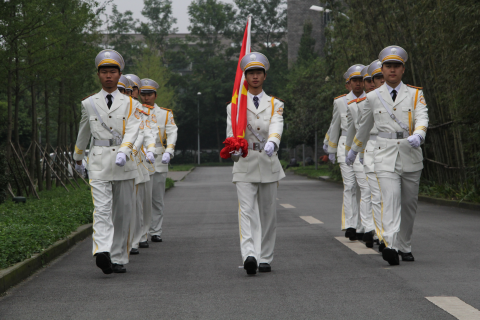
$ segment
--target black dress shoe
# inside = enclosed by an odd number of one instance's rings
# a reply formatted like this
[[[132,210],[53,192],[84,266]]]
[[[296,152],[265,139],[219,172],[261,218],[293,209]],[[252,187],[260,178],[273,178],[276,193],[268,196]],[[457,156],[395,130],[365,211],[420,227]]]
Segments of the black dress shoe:
[[[149,248],[149,246],[148,241],[143,241],[145,242],[139,242],[139,248]]]
[[[266,263],[260,263],[259,266],[258,271],[261,272],[271,272],[271,268],[270,264]]]
[[[356,239],[362,241],[363,241],[363,238],[365,233],[356,233]]]
[[[364,241],[367,248],[373,248],[374,240],[373,241],[374,232],[372,231],[365,233],[363,237],[363,241]]]
[[[394,249],[389,248],[385,248],[382,252],[382,256],[385,261],[386,261],[391,265],[399,265],[399,261],[398,252]]]
[[[255,275],[257,270],[257,265],[258,267],[257,260],[252,256],[248,256],[244,263],[244,268],[246,271],[248,275]]]
[[[157,235],[153,235],[151,238],[151,241],[154,242],[161,242],[163,241],[161,237]]]
[[[379,246],[379,252],[383,252],[383,251],[386,247],[386,246],[384,242],[382,242]]]
[[[95,254],[96,258],[96,265],[101,269],[104,274],[110,274],[114,271],[113,270],[109,252],[102,252]]]
[[[125,269],[124,265],[120,264],[112,264],[113,268],[113,272],[116,273],[126,273],[126,267]]]
[[[411,252],[409,253],[404,253],[400,251],[398,251],[398,254],[402,257],[402,261],[407,261],[411,262],[415,261],[415,260]]]
[[[380,240],[379,239],[375,239],[374,242],[375,244],[380,245]]]
[[[140,253],[141,252],[137,249],[139,248],[133,248],[130,250],[130,254],[132,255],[136,255]]]
[[[348,237],[350,241],[352,241],[356,240],[356,229],[352,228],[348,228],[346,232],[346,236],[348,233]]]

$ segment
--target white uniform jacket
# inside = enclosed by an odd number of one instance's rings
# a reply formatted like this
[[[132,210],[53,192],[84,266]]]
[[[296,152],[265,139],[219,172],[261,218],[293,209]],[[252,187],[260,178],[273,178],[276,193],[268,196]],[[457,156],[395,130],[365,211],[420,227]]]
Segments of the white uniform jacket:
[[[370,137],[367,143],[365,150],[363,154],[364,172],[367,173],[375,173],[374,162],[374,154],[376,142],[378,131],[375,124],[374,124],[370,133]],[[365,103],[366,97],[357,101],[357,105],[359,109],[360,116],[359,119],[359,124],[361,120],[361,115],[363,114],[363,110]],[[349,144],[350,148],[353,141],[353,136]]]
[[[285,177],[285,175],[278,158],[277,149],[270,158],[263,150],[260,151],[249,149],[246,158],[240,157],[239,161],[234,164],[233,171],[233,182],[268,183],[275,182]],[[256,132],[267,140],[275,143],[278,149],[283,131],[283,118],[284,102],[269,96],[264,93],[259,103],[258,110],[255,106],[252,99],[247,96],[247,116],[248,122]],[[227,107],[227,137],[233,137],[231,122],[231,103]],[[249,148],[259,141],[247,127],[245,133],[245,138],[248,142]]]
[[[337,160],[340,164],[345,162],[345,147],[346,133],[348,129],[348,119],[347,108],[348,102],[352,100],[358,98],[351,92],[346,95],[340,96],[334,99],[334,105],[333,116],[330,129],[328,147],[328,154],[337,153]],[[345,134],[343,136],[342,132]]]
[[[149,119],[146,126],[150,127],[155,138],[155,157],[156,155],[155,168],[156,172],[168,172],[168,164],[163,164],[161,160],[165,151],[171,154],[171,160],[174,156],[178,132],[178,128],[175,123],[172,110],[158,107],[156,103],[154,107],[150,109]]]
[[[141,177],[137,178],[136,184],[148,181],[149,179],[149,171],[153,173],[155,171],[154,164],[151,164],[146,161],[146,152],[155,152],[155,139],[152,132],[151,128],[145,126],[145,122],[149,119],[149,109],[146,105],[142,105],[140,111],[141,118],[142,122],[141,123],[138,137],[134,144],[133,148],[133,152],[136,157],[138,167],[141,173]]]
[[[351,149],[351,145],[354,137],[358,129],[359,125],[359,119],[361,115],[361,111],[359,108],[359,101],[366,100],[365,96],[364,98],[354,99],[348,102],[347,111],[348,127],[347,134],[345,142],[345,156],[347,155],[349,150]],[[360,156],[363,158],[363,154],[359,153],[353,165],[354,171],[359,172],[363,172],[363,166],[359,160]]]
[[[406,85],[402,83],[395,102],[393,101],[385,84],[377,89],[388,107],[396,117],[409,127],[409,135],[419,134],[424,142],[429,120],[427,106],[421,88],[417,88]],[[423,157],[421,147],[415,148],[411,147],[407,139],[388,139],[378,136],[375,147],[374,158],[375,172],[381,171],[394,172],[397,155],[401,157],[404,172],[415,172],[423,169]],[[367,98],[365,102],[359,129],[353,141],[352,149],[357,152],[362,152],[365,147],[370,135],[371,131],[375,123],[380,136],[382,132],[392,133],[404,131],[390,116],[374,90],[367,94]]]
[[[139,109],[141,105],[130,97],[117,93],[112,105],[110,109],[108,109],[105,98],[101,92],[91,96],[98,112],[107,126],[121,134],[123,138],[121,146],[95,146],[93,139],[106,140],[113,138],[111,133],[103,127],[92,107],[90,97],[86,98],[82,102],[80,126],[75,147],[74,159],[78,161],[84,159],[84,151],[87,146],[91,136],[93,136],[90,144],[90,150],[87,167],[90,179],[110,181],[135,179],[138,175],[136,162],[132,155],[133,144],[138,137],[141,120]],[[124,153],[127,159],[126,164],[122,167],[115,165],[116,156],[118,152]]]

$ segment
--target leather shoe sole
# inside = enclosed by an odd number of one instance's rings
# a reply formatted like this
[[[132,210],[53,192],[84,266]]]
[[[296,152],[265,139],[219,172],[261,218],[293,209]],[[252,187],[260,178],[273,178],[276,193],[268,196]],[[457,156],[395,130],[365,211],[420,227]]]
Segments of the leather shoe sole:
[[[133,255],[137,255],[141,252],[136,248],[132,248],[130,251],[130,254]]]
[[[149,248],[149,245],[147,241],[143,242],[140,242],[139,244],[139,248]]]
[[[374,242],[373,235],[373,231],[372,231],[365,233],[363,237],[363,241],[364,241],[367,248],[373,248]]]
[[[254,257],[250,256],[245,260],[244,264],[244,268],[246,271],[248,275],[255,275],[257,270],[257,265],[258,267],[257,261]]]
[[[102,252],[103,253],[97,253],[96,256],[96,265],[101,269],[104,274],[111,274],[113,271],[112,264],[110,259],[107,254]]]
[[[267,263],[260,263],[259,268],[258,266],[258,271],[261,272],[271,272],[271,266]]]
[[[385,248],[382,252],[382,256],[385,261],[386,261],[391,265],[399,265],[399,259],[397,251],[393,249],[389,248]]]
[[[113,264],[113,272],[116,273],[126,273],[126,269],[123,265],[119,264]]]
[[[162,238],[159,236],[152,236],[151,239],[152,242],[163,242]]]

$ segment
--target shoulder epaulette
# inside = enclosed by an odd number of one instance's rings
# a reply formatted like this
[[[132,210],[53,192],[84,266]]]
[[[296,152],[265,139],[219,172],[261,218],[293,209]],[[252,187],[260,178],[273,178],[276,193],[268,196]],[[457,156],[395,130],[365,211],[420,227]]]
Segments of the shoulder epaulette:
[[[162,109],[166,111],[172,112],[172,110],[170,109],[165,108],[161,107],[159,108]]]
[[[275,99],[276,99],[284,103],[286,102],[284,100],[274,96],[270,96],[273,97]]]
[[[361,102],[365,100],[366,100],[367,97],[365,97],[357,99],[357,103]]]
[[[354,99],[350,101],[349,100],[348,105],[349,105],[355,102],[355,103],[358,102],[358,99]]]
[[[145,107],[151,109],[152,109],[155,107],[145,104],[141,105]]]
[[[417,87],[407,84],[406,83],[407,86],[415,89],[423,90],[423,87]]]
[[[148,116],[149,114],[146,112],[142,110],[139,110],[139,112],[144,114]]]
[[[97,93],[94,93],[90,95],[85,97],[80,101],[82,101],[96,94]]]
[[[341,95],[337,97],[334,98],[334,100],[335,100],[342,97],[346,96],[348,94],[344,94],[342,95]]]

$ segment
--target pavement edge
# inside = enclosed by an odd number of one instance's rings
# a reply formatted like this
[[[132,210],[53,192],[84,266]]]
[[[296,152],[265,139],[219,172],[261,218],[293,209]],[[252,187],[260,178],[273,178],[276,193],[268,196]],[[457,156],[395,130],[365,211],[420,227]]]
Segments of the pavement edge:
[[[93,233],[92,224],[87,224],[81,226],[65,238],[56,242],[42,252],[34,255],[33,257],[25,260],[5,269],[0,270],[0,295],[5,293],[10,288],[18,284],[29,277],[38,270],[45,266],[56,258],[65,253],[77,243],[83,240]]]

